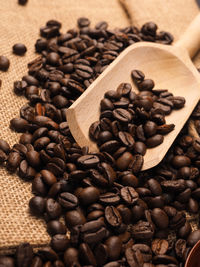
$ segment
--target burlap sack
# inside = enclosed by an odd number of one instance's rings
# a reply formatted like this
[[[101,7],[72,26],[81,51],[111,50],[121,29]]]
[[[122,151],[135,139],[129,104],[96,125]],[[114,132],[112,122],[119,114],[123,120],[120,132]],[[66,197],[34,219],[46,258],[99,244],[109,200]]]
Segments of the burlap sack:
[[[22,97],[17,97],[12,93],[13,83],[27,73],[27,63],[36,57],[34,50],[34,44],[39,35],[39,28],[45,24],[48,19],[56,19],[62,22],[62,28],[63,32],[76,26],[76,21],[79,16],[86,16],[91,20],[93,25],[102,20],[108,21],[111,28],[118,27],[124,27],[129,24],[126,15],[117,0],[111,0],[107,1],[101,0],[38,0],[30,0],[26,6],[19,6],[16,0],[0,0],[0,7],[1,20],[0,25],[0,55],[5,55],[10,59],[11,65],[8,72],[4,73],[0,72],[0,78],[2,81],[2,86],[0,89],[0,138],[7,140],[11,146],[18,141],[19,135],[13,132],[9,128],[9,120],[19,115],[19,108],[27,101]],[[29,200],[32,196],[31,191],[31,184],[22,181],[15,175],[8,174],[3,168],[0,168],[0,254],[10,253],[20,242],[30,242],[35,248],[49,243],[50,239],[46,231],[45,223],[29,215],[28,208],[28,204]],[[25,57],[14,56],[11,51],[13,44],[21,42],[27,46],[28,50]]]

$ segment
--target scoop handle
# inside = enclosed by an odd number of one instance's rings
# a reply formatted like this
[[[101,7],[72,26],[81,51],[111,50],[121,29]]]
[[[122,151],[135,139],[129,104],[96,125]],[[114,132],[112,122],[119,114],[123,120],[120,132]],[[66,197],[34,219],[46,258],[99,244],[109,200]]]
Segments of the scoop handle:
[[[193,58],[198,50],[200,49],[200,12],[193,20],[181,37],[175,44],[175,46],[182,47],[186,49],[191,59],[192,58]]]

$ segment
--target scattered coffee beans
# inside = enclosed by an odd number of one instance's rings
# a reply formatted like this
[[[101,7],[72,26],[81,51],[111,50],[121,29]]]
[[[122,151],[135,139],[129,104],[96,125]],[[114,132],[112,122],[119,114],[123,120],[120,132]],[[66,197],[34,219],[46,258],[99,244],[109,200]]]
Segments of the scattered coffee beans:
[[[24,55],[26,53],[27,49],[25,45],[20,43],[18,43],[14,45],[13,48],[13,53],[17,55]]]
[[[35,44],[36,51],[40,54],[36,59],[28,64],[29,74],[14,83],[14,92],[27,98],[29,102],[20,109],[20,118],[13,119],[10,124],[11,128],[22,133],[19,144],[10,147],[6,141],[0,140],[0,163],[6,166],[9,171],[17,171],[22,179],[32,181],[32,191],[35,196],[29,201],[30,213],[44,219],[47,224],[47,230],[51,237],[50,245],[41,249],[34,253],[29,243],[22,244],[17,248],[15,257],[0,256],[0,266],[51,266],[55,267],[86,266],[122,267],[129,266],[153,267],[158,266],[182,267],[192,246],[200,239],[199,230],[192,231],[191,222],[186,218],[185,210],[197,215],[199,209],[200,190],[199,171],[199,156],[200,150],[198,144],[184,129],[162,162],[151,170],[140,172],[146,150],[161,143],[164,135],[173,130],[174,125],[166,125],[165,116],[175,109],[182,108],[185,102],[182,97],[176,97],[166,90],[154,90],[154,82],[138,70],[131,71],[132,78],[140,90],[139,94],[135,94],[128,83],[120,84],[116,91],[108,91],[101,103],[101,118],[90,127],[90,134],[100,148],[99,153],[89,153],[87,147],[80,148],[75,142],[70,132],[66,119],[66,110],[87,88],[93,81],[117,56],[128,45],[143,40],[170,44],[174,38],[167,32],[157,32],[157,25],[152,22],[146,23],[140,30],[135,27],[129,27],[112,31],[108,29],[108,24],[103,21],[91,28],[88,18],[80,18],[77,22],[79,29],[71,29],[64,33],[60,33],[61,24],[53,19],[40,29],[41,37]],[[193,114],[198,129],[200,120],[199,105]],[[70,230],[70,235],[66,234]]]

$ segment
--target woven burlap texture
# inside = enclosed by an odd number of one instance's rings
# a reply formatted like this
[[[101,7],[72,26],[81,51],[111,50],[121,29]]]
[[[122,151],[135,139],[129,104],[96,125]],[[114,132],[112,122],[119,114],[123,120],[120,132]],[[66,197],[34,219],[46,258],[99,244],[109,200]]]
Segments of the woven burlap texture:
[[[27,63],[36,57],[34,50],[34,44],[39,35],[39,28],[44,25],[50,19],[56,19],[62,22],[62,31],[65,32],[70,28],[74,28],[78,17],[85,16],[91,20],[93,25],[102,20],[107,20],[111,28],[128,26],[128,21],[126,15],[117,0],[111,0],[107,1],[101,0],[50,0],[30,0],[26,6],[19,6],[16,0],[2,0],[0,4],[1,23],[0,32],[0,54],[6,56],[10,59],[11,63],[8,73],[0,73],[0,78],[3,82],[0,91],[0,126],[1,124],[0,138],[7,140],[11,146],[20,139],[18,135],[9,129],[9,121],[14,117],[19,116],[19,109],[27,101],[22,97],[18,97],[13,94],[13,82],[19,79],[27,73]],[[5,254],[13,252],[13,248],[22,242],[29,242],[35,247],[40,247],[49,243],[50,238],[46,231],[45,223],[29,215],[28,204],[29,200],[32,196],[31,191],[31,184],[20,180],[16,175],[11,175],[4,169],[0,167],[0,254]],[[16,56],[12,54],[12,46],[20,41],[27,46],[28,50],[24,57]]]

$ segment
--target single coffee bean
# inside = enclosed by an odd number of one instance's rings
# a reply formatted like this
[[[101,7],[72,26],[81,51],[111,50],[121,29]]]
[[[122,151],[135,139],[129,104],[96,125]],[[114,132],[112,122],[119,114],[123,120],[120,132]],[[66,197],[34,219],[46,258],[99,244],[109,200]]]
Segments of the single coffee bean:
[[[132,247],[132,251],[133,251],[137,254],[138,254],[139,257],[139,253],[144,262],[148,262],[152,260],[152,253],[151,249],[148,245],[144,244],[134,244]]]
[[[192,229],[190,224],[187,220],[184,225],[178,229],[178,235],[181,239],[182,238],[186,239],[191,232],[192,230]]]
[[[83,241],[89,244],[96,244],[102,241],[106,236],[107,231],[105,227],[104,221],[102,220],[96,220],[94,221],[86,222],[86,223],[82,225],[81,230],[81,234]]]
[[[132,154],[130,152],[126,152],[124,153],[117,159],[116,164],[117,168],[121,171],[126,170],[132,162],[134,158]]]
[[[74,195],[70,193],[66,192],[64,192],[60,194],[58,200],[60,204],[63,208],[67,210],[71,210],[77,207],[78,203],[78,198]]]
[[[18,4],[20,5],[24,5],[27,4],[28,0],[18,0]]]
[[[55,251],[60,252],[65,251],[70,244],[70,240],[66,237],[66,235],[61,234],[57,234],[53,236],[51,240],[51,246]]]
[[[175,251],[178,258],[181,259],[184,257],[184,254],[186,250],[186,240],[182,239],[178,239],[175,244]]]
[[[81,243],[79,247],[79,252],[80,258],[83,263],[88,265],[97,266],[96,260],[94,255],[92,251],[87,243]]]
[[[169,223],[169,219],[167,215],[163,210],[159,208],[154,208],[156,209],[153,209],[151,214],[152,216],[152,218],[154,222],[159,229],[164,229],[168,227]]]
[[[10,146],[9,145],[5,140],[1,139],[0,140],[0,149],[7,154],[10,152]]]
[[[137,192],[136,193],[135,189],[129,186],[126,186],[122,188],[120,192],[122,198],[127,204],[131,205],[137,202],[139,196]]]
[[[120,214],[118,210],[113,206],[107,206],[105,209],[105,216],[106,220],[111,226],[116,227],[120,226],[122,222],[122,219]]]
[[[81,265],[79,263],[79,257],[78,253],[79,254],[77,249],[72,247],[71,247],[67,249],[64,254],[64,262],[66,267],[76,266],[77,267],[81,267]]]
[[[146,79],[144,80],[138,84],[138,87],[140,91],[149,91],[147,90],[151,91],[155,85],[153,80],[149,79]]]
[[[39,196],[34,196],[36,197],[31,198],[29,202],[29,206],[31,211],[34,215],[40,216],[43,215],[43,214],[45,210],[45,199]]]
[[[151,246],[152,250],[155,255],[161,255],[166,254],[166,253],[168,250],[169,245],[167,240],[161,239],[154,239],[152,242]]]
[[[147,183],[148,183],[149,188],[154,195],[159,196],[162,194],[162,189],[160,185],[157,180],[153,179],[149,179]]]
[[[147,121],[144,125],[144,127],[143,125],[145,135],[148,137],[155,135],[157,131],[157,126],[155,122],[151,121]]]
[[[147,138],[146,143],[147,147],[151,148],[155,147],[159,145],[164,141],[164,137],[162,135],[158,134],[155,135],[151,137]]]
[[[139,141],[135,142],[135,143],[133,147],[134,152],[137,154],[141,154],[143,157],[146,153],[146,145],[142,142]]]
[[[86,221],[86,219],[83,213],[80,209],[76,209],[78,210],[67,211],[65,215],[66,224],[69,229],[70,229],[75,226],[77,225],[81,225],[85,223]]]
[[[89,168],[93,168],[97,166],[100,161],[98,157],[99,156],[93,155],[85,155],[80,157],[79,157],[77,161],[78,165],[79,163],[81,167]]]
[[[190,158],[186,156],[178,155],[174,156],[172,159],[172,163],[175,168],[179,168],[187,166],[190,166],[191,162]]]
[[[89,205],[98,201],[99,199],[100,194],[99,190],[96,187],[90,186],[88,187],[87,187],[81,190],[80,194],[79,195],[79,200],[82,205]]]
[[[27,267],[30,266],[33,256],[33,250],[30,244],[28,243],[25,243],[21,244],[17,247],[16,252],[16,262],[18,267],[23,266],[23,267]]]
[[[144,73],[142,71],[138,70],[134,70],[131,72],[131,76],[134,82],[138,83],[143,81],[145,77]]]
[[[7,71],[10,65],[10,63],[9,59],[5,56],[1,55],[3,56],[0,56],[0,70],[3,71]]]
[[[13,53],[17,55],[24,55],[26,53],[27,49],[25,45],[21,43],[18,43],[14,45],[13,48]]]
[[[187,240],[187,245],[191,247],[193,247],[200,239],[200,230],[196,230],[192,232],[191,232],[188,237]]]
[[[53,221],[49,221],[47,224],[47,230],[49,234],[53,236],[57,234],[66,234],[66,228],[64,224],[57,220],[51,220]]]
[[[11,120],[10,123],[10,128],[16,131],[17,132],[25,132],[28,128],[28,123],[25,119],[21,118],[15,118]]]
[[[46,212],[50,219],[56,219],[60,217],[61,213],[61,208],[60,204],[53,199],[52,198],[48,198],[50,199],[47,199],[46,204]]]
[[[107,262],[108,254],[108,249],[106,245],[101,243],[99,244],[95,247],[94,253],[96,261],[98,265],[98,266],[102,266]]]
[[[109,237],[105,242],[106,247],[107,245],[108,257],[111,260],[118,260],[121,252],[122,247],[122,243],[121,239],[117,236],[113,236]]]

